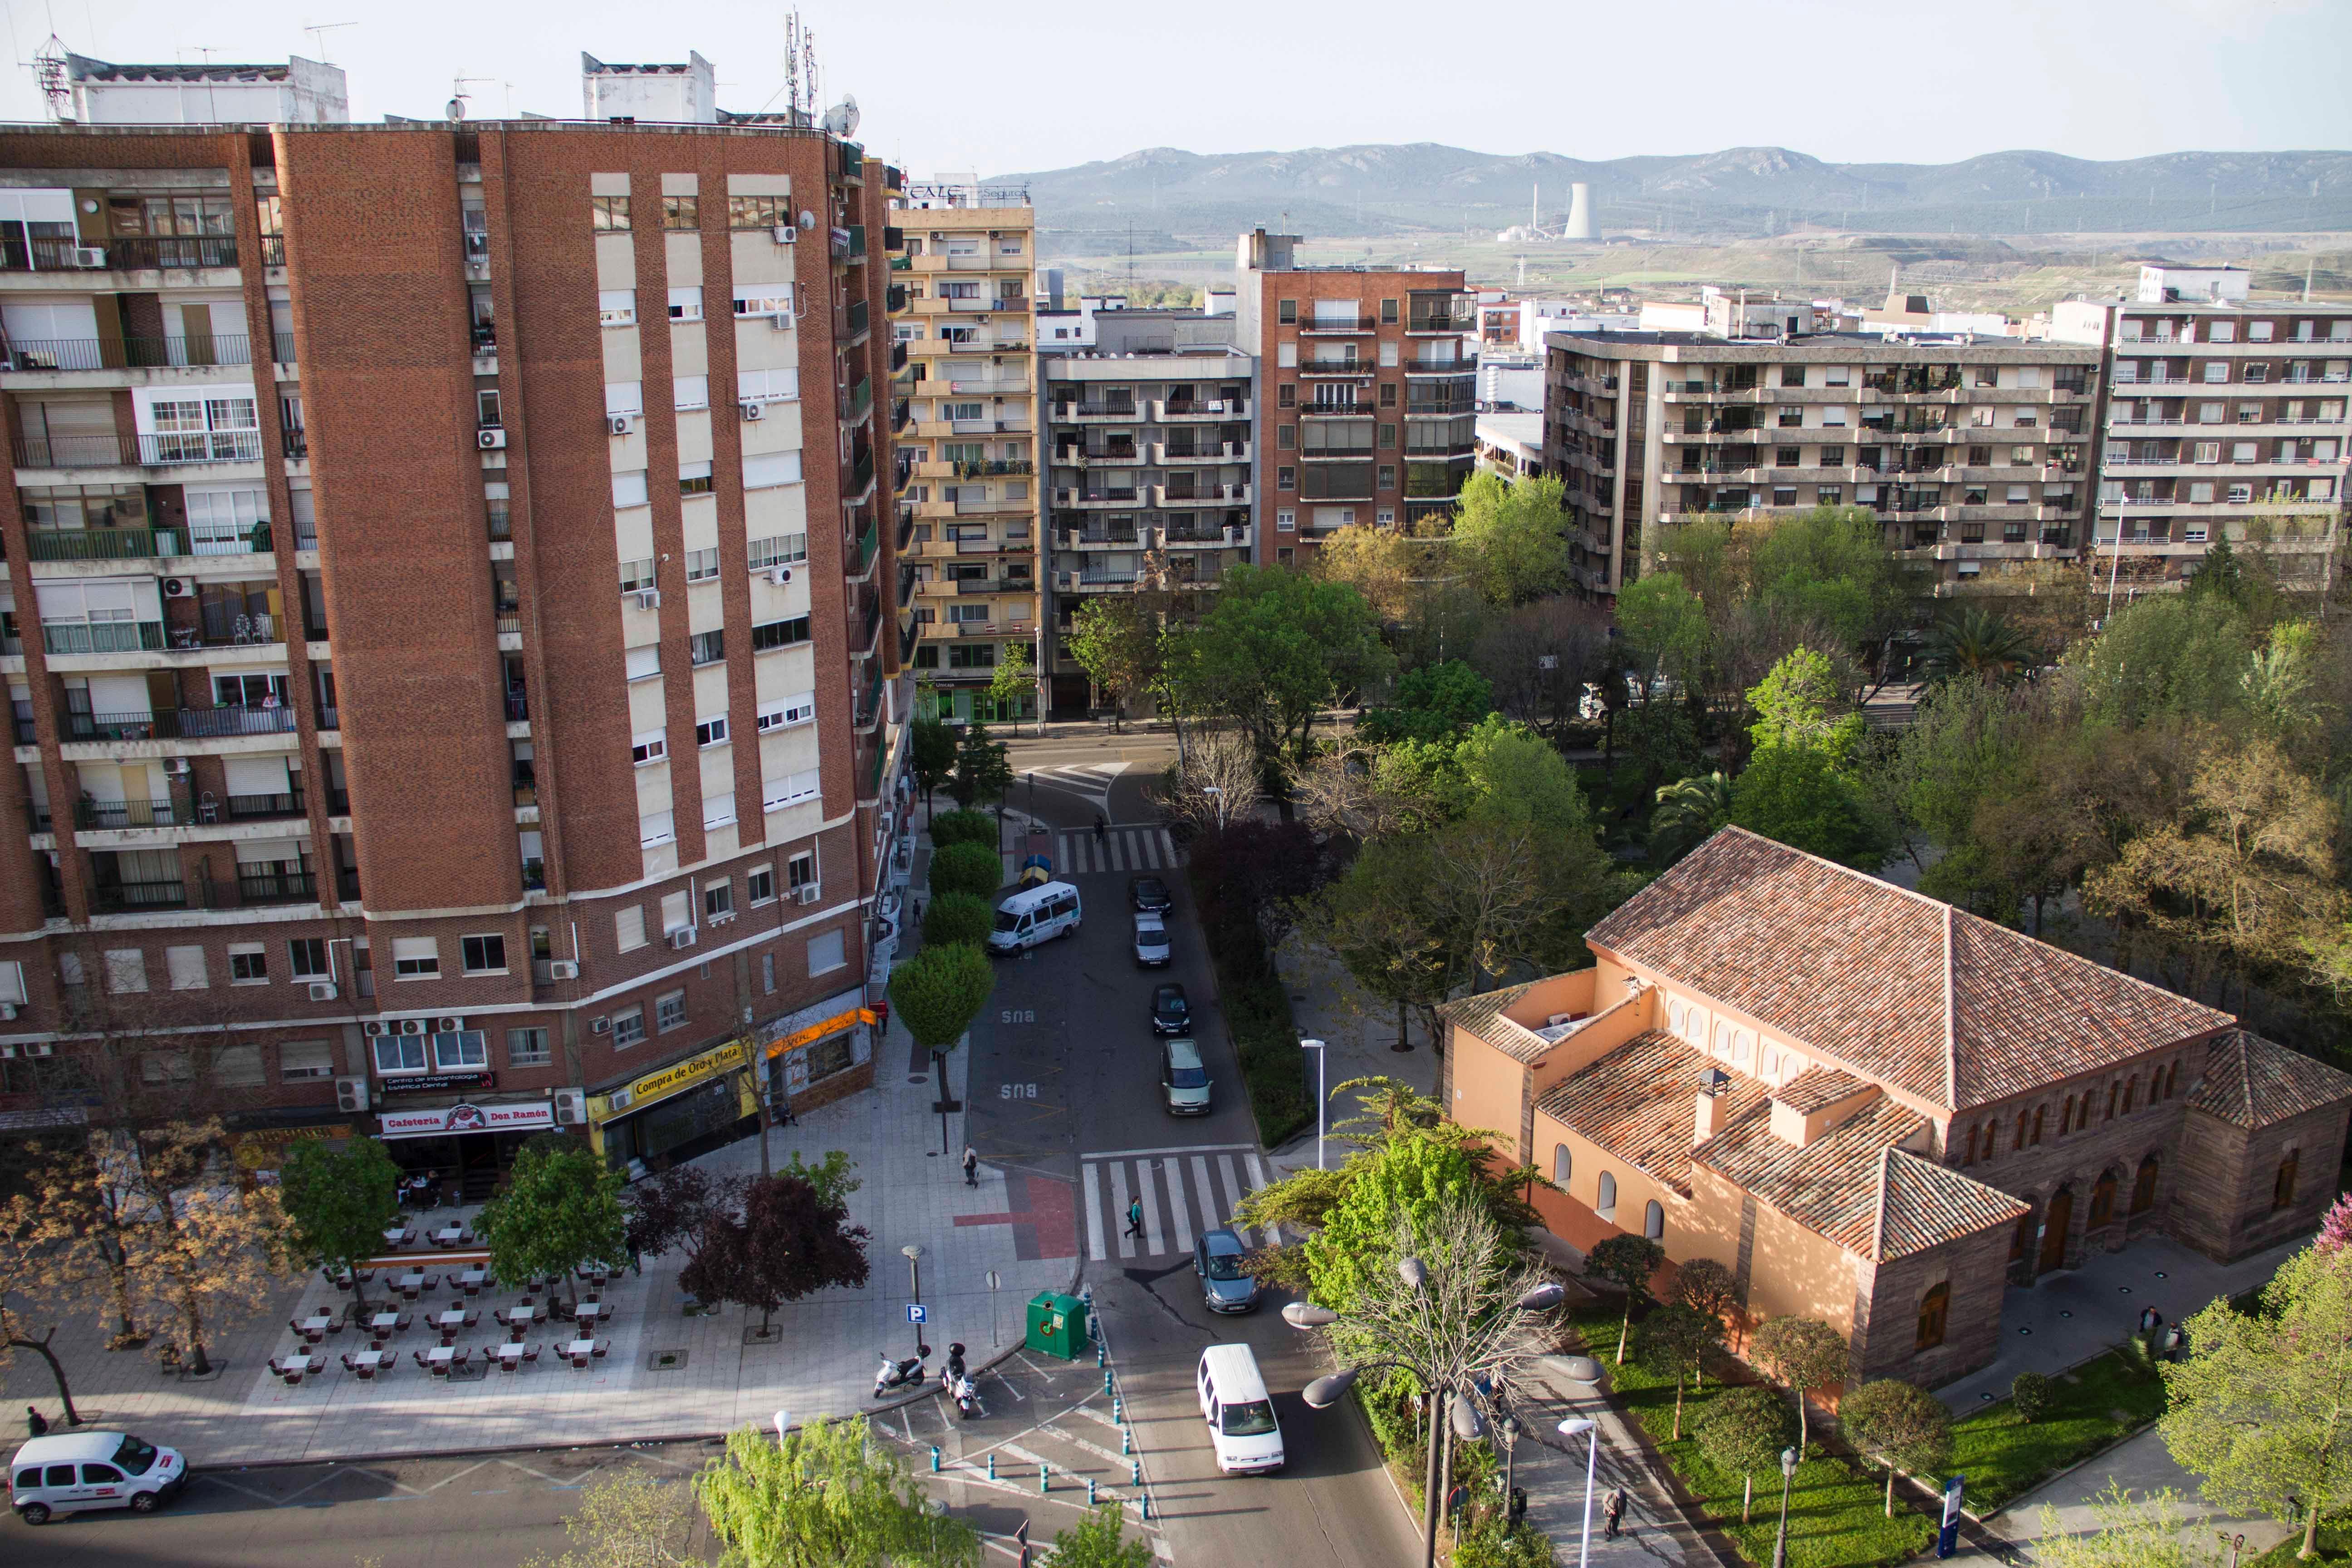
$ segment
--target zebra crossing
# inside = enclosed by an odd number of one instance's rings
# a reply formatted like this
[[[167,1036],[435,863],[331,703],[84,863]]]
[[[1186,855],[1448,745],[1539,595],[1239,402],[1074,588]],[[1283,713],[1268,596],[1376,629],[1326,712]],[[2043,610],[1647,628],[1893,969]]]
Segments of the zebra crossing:
[[[1020,778],[1083,796],[1099,810],[1107,810],[1112,783],[1131,766],[1126,760],[1095,763],[1069,764],[1024,770]]]
[[[1269,1184],[1261,1156],[1254,1146],[1234,1144],[1087,1153],[1081,1156],[1089,1258],[1096,1261],[1191,1256],[1197,1237],[1227,1223],[1240,1199]],[[1144,1228],[1140,1238],[1129,1233],[1129,1204],[1140,1201]],[[1245,1246],[1261,1246],[1261,1232],[1235,1226]],[[1278,1232],[1271,1228],[1262,1236],[1264,1244],[1278,1243]]]
[[[1056,869],[1065,873],[1174,870],[1179,863],[1176,848],[1165,828],[1148,825],[1110,827],[1098,843],[1090,831],[1068,831],[1059,834]]]

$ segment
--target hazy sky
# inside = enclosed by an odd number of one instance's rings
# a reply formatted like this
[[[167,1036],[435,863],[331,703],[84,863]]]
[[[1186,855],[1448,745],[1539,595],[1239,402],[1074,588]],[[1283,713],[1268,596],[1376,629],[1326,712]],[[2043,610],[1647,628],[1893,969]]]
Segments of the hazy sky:
[[[2189,149],[2263,150],[2352,147],[2352,0],[1979,0],[1958,7],[1903,0],[1664,0],[1605,8],[1519,0],[1469,5],[1397,0],[1040,6],[909,0],[806,0],[829,95],[856,94],[868,148],[920,174],[1046,169],[1161,144],[1210,153],[1378,142],[1440,142],[1501,154],[1540,150],[1591,159],[1772,142],[1835,161],[1941,162],[2020,146],[2105,160]],[[439,114],[457,76],[469,77],[475,118],[580,113],[577,53],[625,61],[680,60],[693,47],[717,64],[723,106],[751,110],[775,100],[782,81],[782,9],[709,0],[506,4],[462,0],[5,0],[14,60],[27,61],[52,30],[74,51],[123,62],[320,58],[310,24],[355,23],[323,35],[325,55],[348,70],[354,117]],[[0,80],[0,118],[42,117],[28,68]]]

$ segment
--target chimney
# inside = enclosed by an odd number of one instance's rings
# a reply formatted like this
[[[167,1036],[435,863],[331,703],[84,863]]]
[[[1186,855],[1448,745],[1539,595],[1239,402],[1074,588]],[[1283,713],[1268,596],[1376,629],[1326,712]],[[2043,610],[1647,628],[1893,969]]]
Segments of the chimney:
[[[1711,1068],[1704,1071],[1696,1097],[1694,1117],[1694,1147],[1703,1144],[1714,1136],[1719,1126],[1717,1096],[1731,1084],[1728,1075],[1717,1068]]]

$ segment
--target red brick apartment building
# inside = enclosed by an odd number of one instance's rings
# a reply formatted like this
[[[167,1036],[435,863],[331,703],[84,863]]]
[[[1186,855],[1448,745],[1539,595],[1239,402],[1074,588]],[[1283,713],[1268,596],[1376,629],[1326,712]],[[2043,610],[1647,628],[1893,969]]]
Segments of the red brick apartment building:
[[[1351,522],[1392,527],[1449,513],[1475,463],[1476,360],[1465,339],[1476,331],[1475,299],[1460,270],[1301,266],[1295,261],[1297,237],[1256,230],[1240,237],[1237,258],[1237,343],[1260,360],[1262,381],[1256,420],[1260,503],[1256,556],[1261,564],[1301,562],[1323,535]]]
[[[404,1164],[463,1165],[478,1187],[532,1128],[576,1127],[618,1164],[703,1146],[738,1130],[766,1080],[804,1105],[871,1081],[865,987],[907,695],[876,486],[889,444],[870,406],[884,348],[882,238],[898,175],[843,140],[782,119],[698,123],[524,121],[257,127],[28,126],[0,132],[0,387],[16,474],[0,504],[15,765],[0,786],[0,1116],[21,1128],[79,1121],[93,1094],[149,1092],[225,1111],[263,1145],[321,1130],[384,1135]]]

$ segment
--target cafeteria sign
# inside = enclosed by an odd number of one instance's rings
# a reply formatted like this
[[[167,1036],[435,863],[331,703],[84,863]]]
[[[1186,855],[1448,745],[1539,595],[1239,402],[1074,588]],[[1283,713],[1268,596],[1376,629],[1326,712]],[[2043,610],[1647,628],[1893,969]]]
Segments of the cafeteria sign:
[[[391,1139],[549,1128],[555,1125],[551,1100],[533,1103],[478,1105],[468,1103],[416,1111],[383,1112],[379,1117],[379,1138]]]

